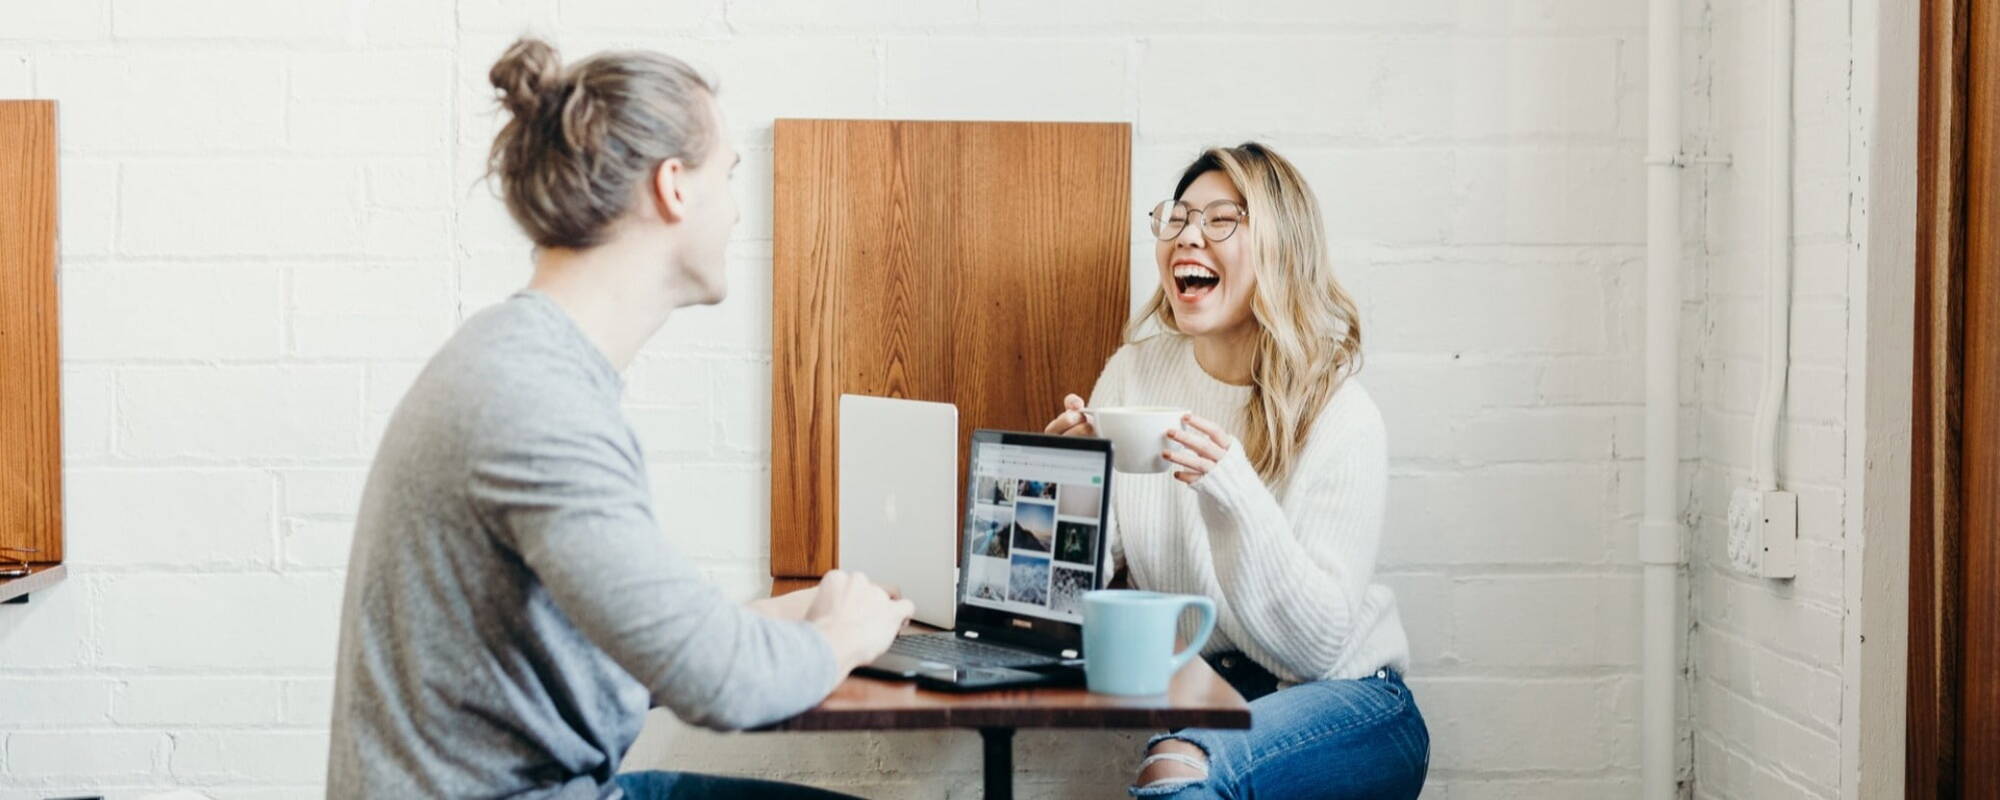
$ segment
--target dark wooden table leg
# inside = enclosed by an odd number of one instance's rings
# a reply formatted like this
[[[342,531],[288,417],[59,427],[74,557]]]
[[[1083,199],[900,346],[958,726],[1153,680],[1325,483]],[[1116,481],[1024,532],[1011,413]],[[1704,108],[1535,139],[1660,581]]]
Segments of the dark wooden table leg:
[[[1011,744],[1015,729],[1003,727],[979,728],[983,740],[984,760],[984,797],[988,800],[1012,800],[1012,774],[1013,764]]]

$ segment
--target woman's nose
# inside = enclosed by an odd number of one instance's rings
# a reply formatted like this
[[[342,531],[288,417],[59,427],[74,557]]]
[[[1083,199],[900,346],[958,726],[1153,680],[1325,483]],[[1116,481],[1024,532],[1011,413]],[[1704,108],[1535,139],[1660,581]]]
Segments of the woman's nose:
[[[1201,225],[1194,219],[1189,219],[1175,238],[1175,245],[1185,247],[1204,247],[1206,242],[1201,231]]]

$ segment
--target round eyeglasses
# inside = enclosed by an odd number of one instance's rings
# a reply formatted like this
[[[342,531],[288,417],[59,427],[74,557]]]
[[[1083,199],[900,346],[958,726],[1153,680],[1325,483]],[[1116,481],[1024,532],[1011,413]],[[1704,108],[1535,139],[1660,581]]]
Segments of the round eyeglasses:
[[[1247,215],[1247,210],[1235,202],[1225,199],[1213,201],[1199,210],[1180,200],[1164,200],[1148,212],[1152,234],[1162,241],[1176,239],[1183,231],[1191,216],[1199,215],[1199,229],[1204,238],[1212,242],[1220,242],[1229,238]]]

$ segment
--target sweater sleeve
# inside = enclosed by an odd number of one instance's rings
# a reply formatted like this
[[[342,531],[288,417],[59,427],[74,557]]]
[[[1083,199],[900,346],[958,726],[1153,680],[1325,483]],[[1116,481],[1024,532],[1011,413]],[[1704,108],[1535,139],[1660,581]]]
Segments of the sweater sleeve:
[[[1131,362],[1131,345],[1125,345],[1115,352],[1107,361],[1087,401],[1089,407],[1112,407],[1124,404],[1124,386]],[[1119,534],[1114,503],[1106,503],[1104,525],[1108,566],[1103,579],[1106,583],[1124,569],[1125,559],[1122,539]]]
[[[1307,681],[1330,675],[1338,668],[1372,578],[1380,543],[1387,482],[1386,436],[1378,410],[1364,395],[1341,398],[1338,393],[1320,418],[1280,500],[1264,483],[1237,442],[1213,470],[1193,485],[1199,499],[1217,585],[1248,640],[1236,643],[1287,680]]]
[[[469,488],[473,503],[490,528],[518,554],[574,626],[649,690],[653,706],[667,708],[689,723],[720,730],[754,727],[796,715],[822,700],[841,678],[831,648],[806,622],[769,619],[727,598],[666,540],[654,518],[639,452],[619,430],[568,417],[545,414],[527,417],[524,426],[474,456]]]

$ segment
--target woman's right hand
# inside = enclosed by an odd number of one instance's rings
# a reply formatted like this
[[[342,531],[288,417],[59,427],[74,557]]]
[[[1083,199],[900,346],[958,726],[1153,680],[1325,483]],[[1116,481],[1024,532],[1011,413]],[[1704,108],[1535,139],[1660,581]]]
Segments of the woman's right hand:
[[[1085,401],[1074,393],[1066,396],[1063,403],[1065,410],[1045,426],[1045,433],[1067,436],[1097,437],[1097,433],[1083,412],[1086,405]]]

